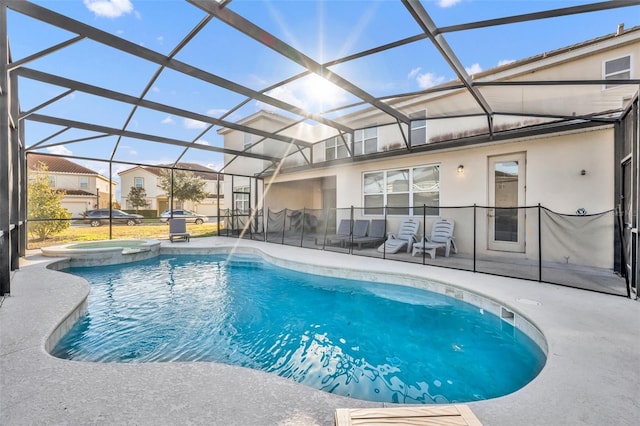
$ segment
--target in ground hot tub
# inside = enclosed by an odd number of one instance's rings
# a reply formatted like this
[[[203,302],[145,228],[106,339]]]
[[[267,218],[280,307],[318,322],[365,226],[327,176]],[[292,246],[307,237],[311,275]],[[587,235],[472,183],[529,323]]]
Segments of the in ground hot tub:
[[[90,242],[76,243],[40,248],[43,256],[69,258],[69,266],[74,267],[80,267],[126,263],[142,260],[154,257],[158,255],[160,250],[160,242],[156,240],[104,240]]]

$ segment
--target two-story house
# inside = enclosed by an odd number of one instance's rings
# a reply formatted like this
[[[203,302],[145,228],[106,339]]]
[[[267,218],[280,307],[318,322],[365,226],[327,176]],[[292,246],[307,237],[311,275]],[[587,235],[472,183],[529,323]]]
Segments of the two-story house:
[[[158,215],[164,211],[169,209],[170,201],[168,194],[158,185],[162,170],[169,170],[169,165],[159,165],[158,167],[144,166],[137,166],[117,173],[121,179],[121,204],[123,209],[133,209],[129,198],[130,188],[143,188],[146,195],[147,205],[146,209],[156,210]],[[210,168],[194,163],[177,163],[175,169],[190,171],[200,178],[204,180],[207,197],[203,200],[197,203],[189,201],[174,200],[174,208],[181,208],[209,216],[218,215],[218,208],[224,208],[223,185],[224,177]]]
[[[496,67],[471,76],[479,97],[483,97],[492,108],[489,114],[460,82],[445,83],[422,94],[386,100],[387,104],[411,118],[409,123],[401,122],[373,107],[334,118],[341,124],[355,130],[329,136],[295,124],[293,119],[261,111],[239,122],[264,130],[283,129],[279,134],[307,141],[307,145],[288,146],[280,140],[267,139],[229,129],[221,129],[226,148],[277,156],[287,149],[286,157],[277,163],[251,158],[234,161],[233,155],[225,155],[225,172],[264,178],[264,184],[253,197],[255,209],[324,209],[358,207],[357,214],[365,218],[387,218],[391,229],[405,217],[424,217],[424,205],[429,206],[423,226],[428,229],[433,218],[444,215],[457,219],[456,232],[461,235],[481,235],[481,243],[470,237],[457,241],[462,251],[496,252],[528,258],[536,258],[539,246],[537,215],[525,209],[501,210],[510,207],[541,206],[561,214],[578,215],[612,211],[620,201],[618,176],[624,161],[620,153],[620,131],[610,117],[621,114],[638,95],[638,85],[612,83],[561,85],[547,82],[578,80],[599,82],[638,79],[640,67],[640,26],[563,48]],[[589,238],[599,242],[598,266],[613,267],[615,230],[612,223]],[[560,244],[545,251],[545,259],[558,262],[594,257],[593,253],[579,253],[580,247],[571,252]],[[479,220],[455,207],[486,206],[485,212]],[[569,104],[573,109],[573,118],[562,114]],[[233,193],[250,192],[234,186]],[[256,203],[264,197],[264,206]]]
[[[73,218],[80,218],[85,211],[97,208],[109,208],[110,193],[112,201],[115,201],[116,187],[116,182],[109,179],[90,169],[61,157],[30,153],[27,156],[27,163],[30,174],[37,173],[42,169],[42,165],[46,165],[50,185],[58,190],[66,192],[62,202],[62,207],[66,209],[71,213]]]

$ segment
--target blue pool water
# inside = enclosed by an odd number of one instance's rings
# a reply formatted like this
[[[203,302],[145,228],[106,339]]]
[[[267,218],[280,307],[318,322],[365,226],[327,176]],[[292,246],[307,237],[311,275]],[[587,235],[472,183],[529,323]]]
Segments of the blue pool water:
[[[502,396],[521,388],[538,374],[545,362],[545,355],[528,337],[508,323],[467,303],[439,294],[400,286],[324,277],[282,269],[252,256],[164,256],[125,265],[69,269],[65,271],[85,277],[91,284],[87,313],[54,348],[53,356],[75,360],[101,362],[214,361],[267,371],[324,391],[371,401],[406,403],[442,403],[465,402]]]

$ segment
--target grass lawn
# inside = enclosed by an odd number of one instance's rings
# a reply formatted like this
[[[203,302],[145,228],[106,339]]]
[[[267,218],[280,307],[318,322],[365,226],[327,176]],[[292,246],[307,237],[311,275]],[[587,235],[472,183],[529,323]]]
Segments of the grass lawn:
[[[74,242],[92,241],[114,239],[149,239],[168,240],[169,236],[169,228],[168,224],[155,221],[150,221],[142,224],[134,226],[120,225],[113,225],[110,238],[109,231],[109,226],[105,225],[98,227],[93,227],[86,225],[82,225],[72,224],[71,227],[56,235],[50,237],[43,241],[36,241],[29,234],[27,246],[28,249],[35,249],[48,246],[63,244]],[[201,237],[217,235],[218,228],[217,223],[205,223],[201,225],[191,224],[187,224],[187,230],[191,235],[191,237]]]

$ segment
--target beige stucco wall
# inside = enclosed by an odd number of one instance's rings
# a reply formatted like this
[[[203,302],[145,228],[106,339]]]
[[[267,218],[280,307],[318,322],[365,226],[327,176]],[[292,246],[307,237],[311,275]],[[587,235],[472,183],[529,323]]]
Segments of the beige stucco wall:
[[[445,209],[457,206],[489,206],[489,157],[515,153],[526,153],[525,199],[521,206],[535,206],[539,203],[544,207],[562,214],[574,215],[578,208],[584,208],[590,214],[603,212],[614,208],[613,128],[601,128],[572,134],[495,144],[479,147],[403,156],[382,160],[344,165],[295,173],[283,173],[273,178],[274,185],[267,197],[269,207],[273,210],[288,208],[321,208],[321,196],[312,196],[321,192],[320,177],[336,175],[336,196],[338,208],[359,207],[363,205],[363,173],[433,164],[440,165],[440,202],[442,215],[456,220],[456,235],[473,236],[473,209]],[[569,251],[572,261],[594,262],[593,256],[570,241],[568,236],[562,236],[566,240],[549,246],[549,250],[543,250],[543,259],[562,263]],[[599,234],[592,236],[601,254],[596,261],[603,267],[611,267],[613,256],[613,228],[599,228]],[[515,255],[524,258],[538,257],[538,240],[537,209],[531,209],[526,216],[526,253]],[[479,235],[487,235],[487,213],[480,208],[476,225]],[[457,242],[461,252],[471,253],[473,249],[473,240],[459,238]],[[479,254],[488,253],[487,241],[477,241],[476,249]],[[389,228],[396,229],[403,216],[389,216]],[[427,234],[434,218],[430,216],[427,220]],[[464,165],[464,174],[457,173],[457,165]],[[549,236],[546,240],[549,244],[553,238]],[[368,215],[369,219],[381,217]]]

